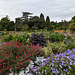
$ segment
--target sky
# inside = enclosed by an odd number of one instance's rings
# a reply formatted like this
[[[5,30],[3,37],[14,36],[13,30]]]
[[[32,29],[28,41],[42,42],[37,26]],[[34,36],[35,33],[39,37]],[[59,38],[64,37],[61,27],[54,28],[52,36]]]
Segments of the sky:
[[[46,16],[49,16],[51,21],[55,21],[60,22],[62,20],[70,21],[73,16],[75,16],[75,0],[0,0],[0,19],[6,16],[7,14],[9,17],[9,19],[15,21],[15,18],[22,17],[22,12],[28,12],[33,13],[34,16],[40,16],[40,13],[43,13],[46,19]]]

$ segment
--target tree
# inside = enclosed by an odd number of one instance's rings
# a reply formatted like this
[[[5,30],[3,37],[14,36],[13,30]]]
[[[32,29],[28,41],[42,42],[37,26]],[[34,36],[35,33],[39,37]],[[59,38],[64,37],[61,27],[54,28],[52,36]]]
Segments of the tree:
[[[7,29],[8,31],[9,29],[9,25],[10,21],[7,17],[3,17],[1,20],[0,24],[1,30]]]
[[[72,31],[75,31],[75,23],[73,19],[72,18],[69,25],[69,29]]]
[[[71,31],[75,31],[75,23],[70,24],[70,27],[69,27]]]
[[[46,19],[45,27],[47,27],[47,30],[51,30],[51,28],[49,16],[47,16]]]
[[[45,27],[45,21],[44,16],[41,12],[40,17],[40,21],[38,25],[39,30],[40,29],[44,29]]]
[[[33,26],[38,27],[39,21],[40,23],[40,18],[38,16],[34,16],[30,18],[30,21],[33,22]]]
[[[57,29],[55,28],[60,26],[58,24],[57,21],[56,22],[52,21],[51,20],[50,25],[54,28],[52,29]]]
[[[14,21],[10,21],[9,25],[9,29],[10,31],[14,31],[14,27],[15,25]]]
[[[75,22],[75,16],[71,18],[73,19],[72,20]]]
[[[40,16],[40,20],[44,22],[45,20],[44,21],[44,16],[41,12]]]
[[[26,12],[22,12],[22,17],[21,18],[23,26],[24,24],[28,24],[28,23],[30,16],[28,16],[33,14],[34,13]]]
[[[15,31],[19,30],[18,29],[18,25],[21,24],[22,24],[22,22],[21,18],[15,18]]]
[[[62,30],[65,30],[66,32],[66,28],[67,30],[69,26],[69,22],[65,20],[61,22],[61,26]]]
[[[26,24],[22,26],[22,30],[24,31],[28,30],[29,26]]]
[[[50,20],[48,15],[46,18],[46,22],[50,24]]]
[[[26,20],[27,19],[28,20],[29,15],[32,15],[34,13],[26,12],[22,12],[22,14],[23,14],[21,18],[22,20]]]

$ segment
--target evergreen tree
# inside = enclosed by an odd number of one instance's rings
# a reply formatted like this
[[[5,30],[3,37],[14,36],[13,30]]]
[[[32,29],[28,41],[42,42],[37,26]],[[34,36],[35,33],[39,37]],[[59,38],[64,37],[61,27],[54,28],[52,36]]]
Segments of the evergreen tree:
[[[40,16],[40,20],[39,25],[38,24],[39,29],[43,29],[45,26],[45,21],[44,16],[41,12]]]
[[[46,18],[46,22],[50,24],[50,20],[48,15]]]
[[[51,30],[52,26],[51,28],[49,16],[46,17],[45,27],[47,27],[47,30]]]
[[[46,21],[44,20],[44,16],[41,12],[40,17],[41,22],[42,21]]]

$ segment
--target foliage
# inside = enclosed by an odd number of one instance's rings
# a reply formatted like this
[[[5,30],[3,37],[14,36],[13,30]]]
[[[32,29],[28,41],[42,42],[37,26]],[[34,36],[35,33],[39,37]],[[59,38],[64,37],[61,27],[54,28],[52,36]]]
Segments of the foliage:
[[[46,40],[43,33],[37,34],[33,33],[35,34],[32,34],[30,38],[30,43],[31,41],[34,45],[38,44],[43,47],[46,46],[47,46],[46,41]]]
[[[9,36],[7,36],[4,38],[5,39],[1,41],[6,42],[12,40],[13,36],[14,35],[9,34]]]
[[[7,32],[0,32],[0,36],[8,34],[10,32],[5,31]]]
[[[16,41],[20,43],[22,42],[24,44],[32,44],[28,41],[29,35],[28,34],[24,34],[20,36],[16,35],[11,35],[10,33],[10,35],[4,38],[3,42],[6,42],[12,40]]]
[[[0,25],[1,23],[1,30],[7,29],[8,31],[8,28],[10,21],[7,17],[3,17],[1,20]]]
[[[73,17],[72,18],[69,24],[69,28],[71,31],[75,31],[75,16]]]
[[[48,15],[46,18],[45,27],[47,27],[47,31],[48,30],[52,29],[50,28],[51,26],[50,25],[50,20]]]
[[[24,25],[23,26],[23,31],[24,31],[28,30],[29,26],[26,24]]]
[[[42,21],[46,21],[44,20],[44,16],[41,12],[40,17],[41,22]]]
[[[69,27],[71,31],[75,31],[75,23],[71,23]]]
[[[28,30],[29,26],[26,24],[24,25],[20,24],[19,23],[18,28],[20,31],[24,31]]]
[[[75,42],[69,42],[66,47],[66,49],[71,49],[75,48]]]
[[[46,17],[46,20],[44,19],[44,14],[42,13],[40,14],[40,17],[35,15],[35,16],[29,16],[29,15],[31,15],[32,13],[23,12],[23,16],[18,18],[15,18],[15,24],[14,21],[10,21],[9,18],[6,16],[6,17],[4,17],[1,19],[1,21],[0,21],[0,30],[4,30],[4,29],[7,29],[9,32],[10,30],[20,31],[21,30],[21,27],[23,30],[26,30],[27,29],[27,27],[25,28],[25,26],[24,27],[25,29],[22,28],[20,25],[22,25],[22,26],[24,25],[27,24],[29,28],[28,29],[31,29],[33,26],[36,26],[38,29],[44,29],[45,27],[47,27],[47,30],[59,29],[58,30],[61,29],[61,30],[65,30],[66,31],[66,29],[70,29],[71,31],[75,31],[75,27],[74,26],[75,24],[74,23],[75,23],[75,16],[74,17],[72,17],[71,21],[62,20],[61,22],[58,22],[56,21],[56,22],[52,21],[50,22],[50,19],[49,16]],[[28,16],[29,16],[29,17]]]
[[[57,42],[59,43],[56,42],[54,43],[50,43],[51,48],[54,54],[58,54],[63,52],[68,49],[72,49],[75,48],[75,42],[67,42],[66,44],[63,42]]]
[[[41,53],[42,47],[38,45],[37,46],[30,44],[32,45],[24,45],[23,43],[23,45],[20,43],[16,41],[15,42],[13,41],[8,41],[10,42],[6,42],[6,43],[1,45],[0,48],[0,75],[6,75],[7,72],[9,72],[13,71],[13,73],[19,73],[19,71],[20,71],[27,67],[30,61],[30,60],[34,60],[35,56],[37,56]]]
[[[53,43],[50,43],[51,48],[54,54],[58,54],[63,52],[67,49],[64,47],[68,46],[64,44],[64,42],[55,43],[57,42]]]
[[[34,26],[33,25],[31,29],[34,30],[38,29],[38,27]]]
[[[68,50],[63,53],[61,53],[57,55],[56,55],[53,57],[52,58],[48,57],[45,62],[42,63],[41,66],[37,67],[36,69],[32,69],[32,73],[36,75],[64,75],[62,74],[69,75],[74,75],[75,73],[75,49],[71,49],[73,50]]]
[[[49,37],[50,42],[59,42],[64,40],[65,39],[65,35],[60,33],[56,33],[54,32],[49,35],[50,39]]]
[[[51,55],[54,55],[52,48],[48,40],[47,43],[47,47],[42,48],[42,55],[45,57],[47,57]]]
[[[4,29],[5,33],[7,30],[8,29]]]

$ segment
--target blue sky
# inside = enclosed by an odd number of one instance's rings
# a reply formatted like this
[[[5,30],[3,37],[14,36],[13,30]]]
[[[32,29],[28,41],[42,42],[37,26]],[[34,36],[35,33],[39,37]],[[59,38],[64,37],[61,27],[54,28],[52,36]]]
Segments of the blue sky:
[[[42,13],[43,13],[45,17],[48,16],[49,16],[51,21],[58,21],[58,22],[62,20],[67,20],[67,21],[71,20],[72,17],[75,16],[75,0],[0,0],[0,20],[3,16],[4,18],[7,14],[9,16],[10,20],[15,20],[15,18],[20,17],[22,16],[22,12],[30,12],[34,14],[32,15],[36,15],[39,16],[41,12]]]

